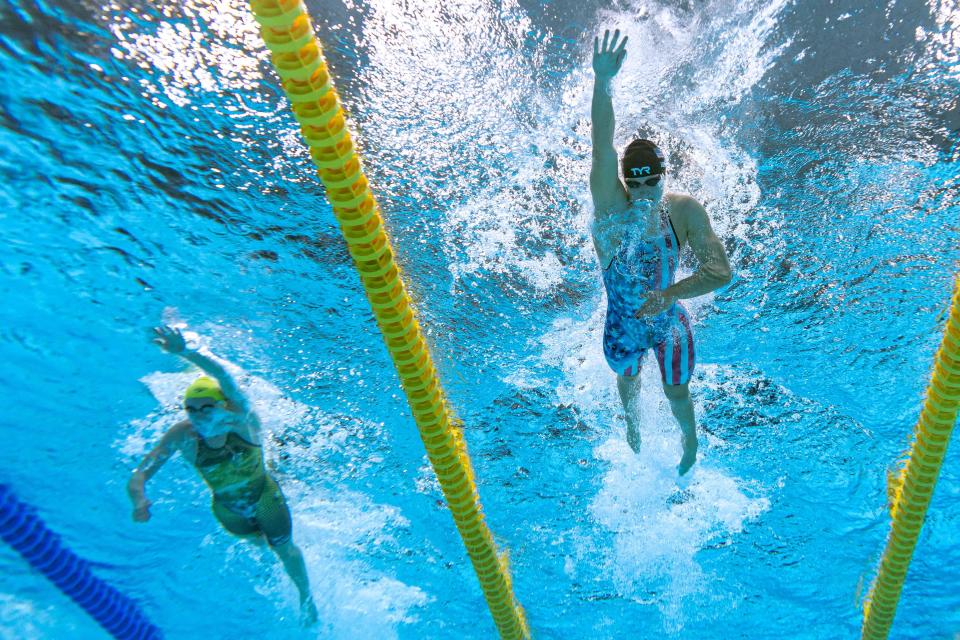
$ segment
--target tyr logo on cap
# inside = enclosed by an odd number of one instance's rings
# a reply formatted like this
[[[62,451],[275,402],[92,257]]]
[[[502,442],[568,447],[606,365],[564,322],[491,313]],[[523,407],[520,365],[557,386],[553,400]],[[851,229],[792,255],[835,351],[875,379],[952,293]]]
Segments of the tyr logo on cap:
[[[622,175],[626,179],[641,179],[655,175],[664,174],[666,169],[664,156],[662,152],[653,142],[643,139],[639,139],[631,142],[625,149],[621,164]]]

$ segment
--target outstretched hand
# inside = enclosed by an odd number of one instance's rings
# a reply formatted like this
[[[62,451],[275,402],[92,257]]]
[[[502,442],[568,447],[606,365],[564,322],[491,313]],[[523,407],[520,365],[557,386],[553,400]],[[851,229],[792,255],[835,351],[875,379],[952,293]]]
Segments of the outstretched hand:
[[[186,348],[186,342],[179,329],[174,328],[164,325],[153,328],[154,336],[152,342],[156,344],[169,353],[174,354],[181,354]]]
[[[599,37],[595,37],[592,66],[596,76],[610,78],[616,75],[620,69],[626,54],[625,46],[628,39],[627,35],[618,43],[620,33],[619,29],[615,30],[611,41],[609,28],[604,33],[603,41],[601,46]]]

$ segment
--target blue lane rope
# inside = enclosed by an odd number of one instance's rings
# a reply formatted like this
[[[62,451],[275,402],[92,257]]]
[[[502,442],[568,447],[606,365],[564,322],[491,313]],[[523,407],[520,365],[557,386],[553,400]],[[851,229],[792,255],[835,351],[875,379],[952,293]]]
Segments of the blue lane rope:
[[[18,500],[9,486],[0,483],[0,537],[24,557],[32,567],[43,574],[63,592],[77,603],[109,633],[118,640],[162,640],[162,632],[147,619],[133,600],[124,595],[92,573],[88,562],[79,557],[61,543],[60,536],[49,530],[33,508]]]

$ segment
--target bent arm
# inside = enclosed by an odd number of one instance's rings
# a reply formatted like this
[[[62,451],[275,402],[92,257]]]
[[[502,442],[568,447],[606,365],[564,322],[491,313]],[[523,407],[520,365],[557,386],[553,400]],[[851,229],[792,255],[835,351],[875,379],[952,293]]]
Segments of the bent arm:
[[[195,365],[212,377],[216,379],[229,405],[245,417],[240,435],[250,442],[259,443],[261,439],[262,424],[253,407],[232,376],[226,369],[218,358],[212,354],[205,354],[195,350],[184,349],[179,355]]]
[[[233,377],[226,369],[216,356],[204,354],[197,350],[186,349],[178,355],[195,365],[217,381],[228,402],[238,408],[246,412],[250,412],[250,406],[246,397],[240,389]]]
[[[144,508],[149,505],[145,493],[145,484],[177,450],[189,424],[185,422],[180,422],[164,434],[157,445],[145,456],[136,470],[132,473],[127,486],[128,494],[137,509]]]
[[[665,295],[680,299],[689,299],[711,292],[729,283],[732,277],[731,270],[724,246],[712,229],[709,218],[704,208],[695,200],[691,198],[684,203],[684,211],[687,224],[687,239],[700,265],[695,273],[663,290]]]

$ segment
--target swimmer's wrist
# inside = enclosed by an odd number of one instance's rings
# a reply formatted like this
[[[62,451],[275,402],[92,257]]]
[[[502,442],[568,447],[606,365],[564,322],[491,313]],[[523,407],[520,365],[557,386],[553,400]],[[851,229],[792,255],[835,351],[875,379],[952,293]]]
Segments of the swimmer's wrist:
[[[146,500],[145,493],[142,486],[135,486],[131,484],[128,487],[128,495],[132,503],[137,507]]]
[[[198,366],[206,372],[206,368],[200,363],[204,358],[198,349],[186,347],[178,355],[184,359]]]

